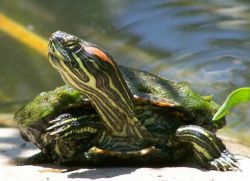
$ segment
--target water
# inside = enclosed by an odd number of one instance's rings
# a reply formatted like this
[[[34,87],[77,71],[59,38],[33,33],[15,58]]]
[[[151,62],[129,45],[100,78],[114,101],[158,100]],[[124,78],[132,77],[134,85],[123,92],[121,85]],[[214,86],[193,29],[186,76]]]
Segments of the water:
[[[228,94],[236,88],[250,85],[250,76],[249,72],[250,62],[250,3],[246,0],[223,0],[219,1],[213,0],[157,0],[153,1],[135,0],[83,0],[66,1],[58,0],[51,1],[27,0],[0,0],[0,12],[34,32],[47,39],[55,30],[63,30],[100,45],[113,55],[118,62],[125,65],[149,71],[174,80],[189,82],[192,88],[203,94],[212,94],[217,102],[222,103]],[[24,103],[30,100],[40,92],[50,90],[63,83],[56,71],[50,66],[46,58],[0,31],[0,113],[10,113],[15,111]],[[249,117],[250,113],[249,104],[243,104],[228,117],[228,126],[225,130],[246,140],[250,134],[250,122]]]

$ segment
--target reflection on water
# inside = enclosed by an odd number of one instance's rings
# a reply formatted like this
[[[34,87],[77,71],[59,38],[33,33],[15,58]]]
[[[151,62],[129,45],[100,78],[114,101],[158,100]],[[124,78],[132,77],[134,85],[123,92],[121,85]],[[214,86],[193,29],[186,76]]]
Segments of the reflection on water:
[[[79,36],[89,41],[99,44],[111,53],[119,63],[153,72],[175,80],[189,82],[193,88],[204,94],[213,94],[217,102],[222,102],[231,91],[239,87],[249,86],[250,78],[249,69],[250,65],[250,2],[245,0],[223,0],[219,1],[213,0],[204,1],[200,0],[158,0],[154,1],[132,0],[123,1],[119,0],[85,0],[65,1],[59,0],[49,1],[27,0],[11,0],[5,1],[1,0],[0,12],[20,23],[28,29],[47,39],[51,33],[57,30],[62,30]],[[6,35],[0,31],[0,39],[1,43],[0,50],[0,112],[11,112],[17,109],[21,103],[28,101],[40,92],[52,89],[62,83],[61,79],[49,64],[47,60],[36,52]],[[231,130],[242,131],[250,133],[249,104],[244,104],[228,119]]]

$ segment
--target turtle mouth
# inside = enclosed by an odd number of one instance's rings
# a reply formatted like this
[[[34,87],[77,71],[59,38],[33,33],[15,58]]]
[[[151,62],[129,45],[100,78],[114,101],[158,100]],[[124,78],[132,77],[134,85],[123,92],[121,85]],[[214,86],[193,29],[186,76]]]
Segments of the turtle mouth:
[[[48,45],[48,50],[50,51],[52,48],[52,43],[53,39],[49,38]]]
[[[60,46],[59,42],[53,38],[50,38],[48,44],[48,57],[50,61],[55,62],[59,62],[59,57],[57,56],[61,55]]]
[[[59,58],[55,56],[53,52],[48,52],[48,58],[52,65],[56,65],[56,64],[60,63],[60,62]]]
[[[48,44],[48,52],[52,54],[55,54],[56,50],[55,48],[57,43],[56,40],[55,40],[52,38],[50,38]]]

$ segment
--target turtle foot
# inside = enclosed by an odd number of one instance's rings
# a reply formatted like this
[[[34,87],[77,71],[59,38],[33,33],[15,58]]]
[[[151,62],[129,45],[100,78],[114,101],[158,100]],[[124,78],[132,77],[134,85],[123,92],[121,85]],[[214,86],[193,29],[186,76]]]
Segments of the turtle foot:
[[[178,128],[176,134],[177,137],[180,141],[190,143],[193,147],[193,149],[194,155],[198,163],[205,168],[210,169],[214,169],[219,171],[223,171],[240,170],[238,162],[234,155],[229,152],[226,148],[221,139],[219,138],[213,133],[201,127],[193,125],[189,125]]]
[[[78,139],[83,138],[90,135],[91,134],[95,134],[100,126],[97,121],[98,118],[97,115],[86,115],[77,117],[72,115],[68,113],[64,113],[53,120],[49,121],[50,126],[45,130],[48,131],[51,136],[56,135],[62,138],[76,138]]]
[[[221,156],[220,157],[208,162],[210,168],[213,169],[220,171],[233,171],[233,170],[235,171],[240,170],[238,161],[237,160],[234,156],[235,155],[231,154],[228,150],[224,150],[221,154]]]
[[[73,118],[71,114],[65,113],[61,115],[50,121],[49,122],[50,126],[45,130],[48,131],[50,135],[58,135],[62,137],[65,136],[65,133],[74,127],[74,123],[76,126],[77,122],[76,119]]]

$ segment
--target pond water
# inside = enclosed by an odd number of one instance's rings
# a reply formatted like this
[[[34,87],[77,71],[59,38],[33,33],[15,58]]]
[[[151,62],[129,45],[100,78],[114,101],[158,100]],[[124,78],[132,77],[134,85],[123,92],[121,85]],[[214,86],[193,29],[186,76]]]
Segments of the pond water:
[[[65,31],[100,45],[114,56],[118,63],[148,71],[174,80],[188,82],[192,88],[205,95],[213,95],[217,103],[222,103],[230,92],[236,88],[250,85],[250,1],[244,0],[156,0],[152,1],[138,0],[76,0],[72,1],[62,0],[45,1],[33,0],[1,0],[0,12],[31,31],[46,39],[56,30]],[[56,71],[49,65],[47,58],[16,40],[0,30],[0,113],[11,113],[18,109],[23,104],[29,101],[40,92],[50,90],[63,83]],[[250,113],[249,104],[242,104],[228,118],[228,125],[226,130],[232,135],[236,135],[247,141],[250,134]]]

